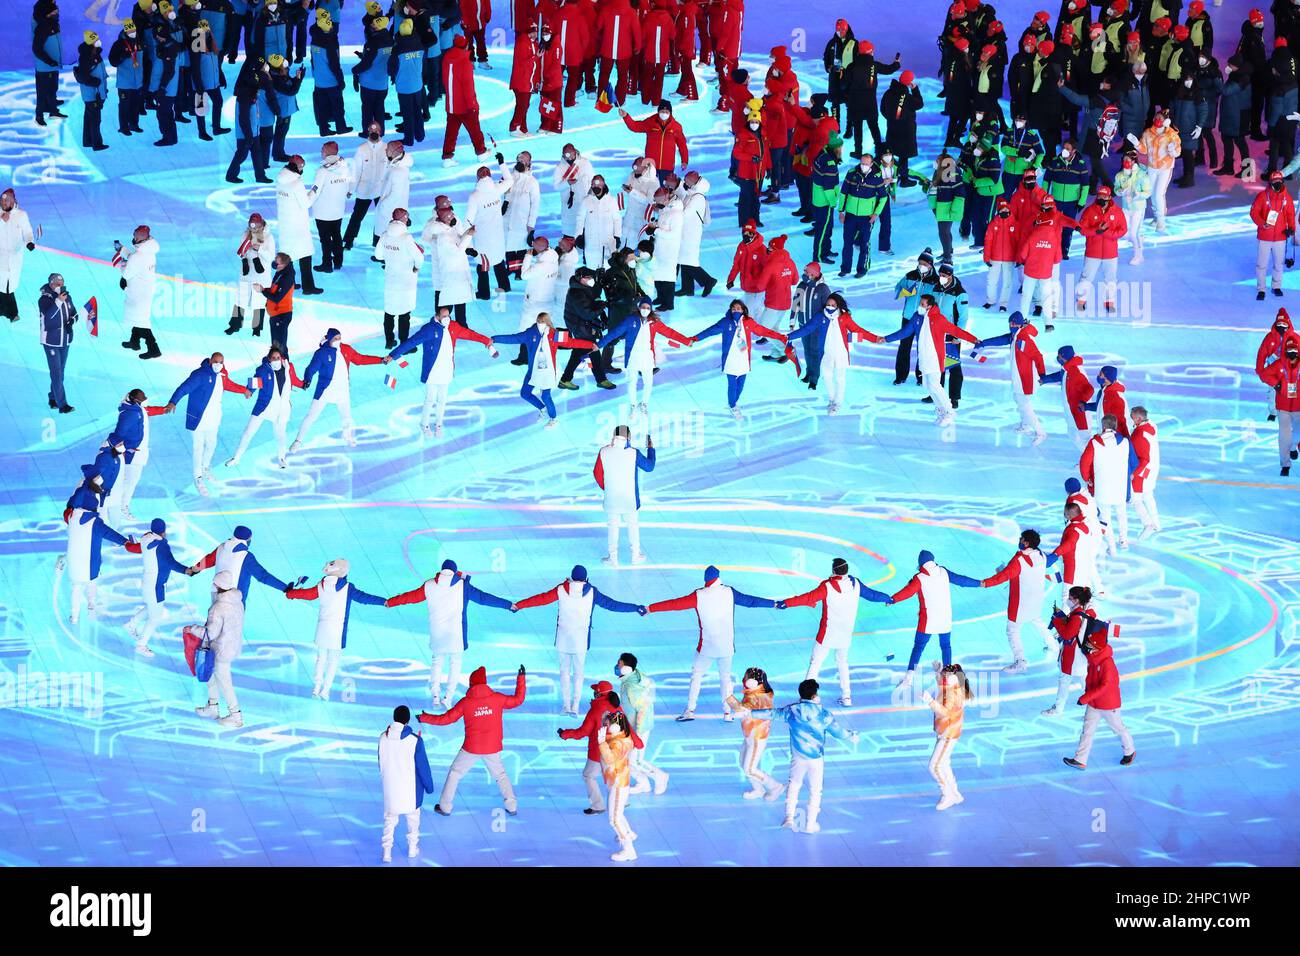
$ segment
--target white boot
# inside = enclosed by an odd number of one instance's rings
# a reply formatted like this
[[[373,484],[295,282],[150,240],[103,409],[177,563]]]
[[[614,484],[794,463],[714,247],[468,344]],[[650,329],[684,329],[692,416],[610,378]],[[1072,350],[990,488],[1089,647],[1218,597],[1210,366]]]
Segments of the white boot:
[[[234,456],[225,461],[225,467],[232,468],[238,465],[240,460],[238,456]]]
[[[821,828],[817,818],[819,814],[815,813],[809,813],[807,821],[804,830],[805,833],[819,833]]]
[[[219,707],[216,701],[211,701],[207,704],[195,709],[196,714],[201,717],[214,719],[219,717]]]
[[[776,781],[772,781],[769,785],[765,795],[765,799],[770,802],[778,799],[783,796],[786,790],[786,785],[780,783]]]
[[[231,728],[243,728],[243,722],[242,711],[234,711],[226,716],[218,719],[218,722],[221,726]]]
[[[419,849],[418,844],[408,844],[408,858],[415,858],[419,856]]]
[[[382,854],[382,863],[391,863],[392,859],[391,848],[384,848]]]
[[[914,675],[914,671],[909,669],[898,683],[896,686],[900,688],[907,688],[912,686]]]
[[[654,776],[654,795],[663,795],[667,790],[669,778],[669,774],[659,770]]]
[[[611,860],[618,862],[635,861],[638,857],[633,845],[630,841],[622,845],[622,849],[611,855]]]
[[[1027,670],[1027,662],[1022,659],[1017,659],[1007,666],[1002,668],[1002,672],[1008,674],[1024,674]]]
[[[743,794],[743,798],[747,800],[755,800],[764,797],[766,793],[765,789],[761,786],[755,783],[751,788]]]
[[[936,810],[940,811],[947,810],[957,802],[949,791],[944,790],[941,799],[936,805]]]
[[[195,476],[195,486],[197,491],[200,496],[207,497],[210,495],[209,491],[203,477],[204,476]]]
[[[155,656],[155,652],[148,647],[147,643],[141,643],[137,642],[135,646],[135,652],[140,655],[147,658],[151,658]]]

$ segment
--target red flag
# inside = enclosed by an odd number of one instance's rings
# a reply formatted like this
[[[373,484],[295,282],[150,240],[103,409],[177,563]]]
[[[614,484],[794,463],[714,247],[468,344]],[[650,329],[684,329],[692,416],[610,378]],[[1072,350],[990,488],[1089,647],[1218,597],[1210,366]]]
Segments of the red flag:
[[[245,255],[251,246],[251,237],[246,234],[238,247],[237,252],[237,256],[241,258]]]

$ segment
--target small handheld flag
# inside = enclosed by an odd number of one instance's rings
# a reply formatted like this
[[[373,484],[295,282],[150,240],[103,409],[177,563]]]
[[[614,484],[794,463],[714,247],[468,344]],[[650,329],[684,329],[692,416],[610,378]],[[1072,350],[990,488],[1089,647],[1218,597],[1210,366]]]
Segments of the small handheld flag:
[[[802,378],[801,366],[797,354],[794,349],[793,345],[787,342],[785,345],[784,352],[785,357],[793,363],[796,376]]]
[[[83,307],[85,315],[85,320],[89,328],[89,334],[93,337],[98,337],[98,320],[97,299],[93,295]]]
[[[607,82],[604,89],[599,94],[594,108],[601,113],[609,113],[613,108],[621,105],[618,101],[613,88],[612,84]]]
[[[251,247],[252,242],[251,237],[246,235],[237,248],[237,256],[241,258],[246,254]]]
[[[115,250],[110,264],[114,267],[121,267],[125,262],[125,258],[122,253],[121,242],[115,242]]]
[[[396,386],[396,378],[390,374],[385,376],[384,381],[384,385],[391,390],[395,390]]]
[[[259,387],[260,383],[258,378],[254,376],[247,379],[246,388],[250,391],[256,391]]]

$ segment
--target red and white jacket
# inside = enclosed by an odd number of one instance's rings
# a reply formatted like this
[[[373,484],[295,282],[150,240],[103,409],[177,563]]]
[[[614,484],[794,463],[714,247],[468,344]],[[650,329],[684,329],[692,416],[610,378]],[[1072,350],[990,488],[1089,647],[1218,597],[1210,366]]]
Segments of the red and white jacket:
[[[459,5],[462,25],[466,34],[475,33],[486,28],[492,15],[491,0],[460,0]]]
[[[1107,415],[1114,415],[1117,421],[1117,431],[1127,439],[1129,435],[1129,425],[1128,408],[1124,384],[1119,382],[1114,382],[1102,387],[1102,391],[1098,403],[1098,416],[1097,427],[1100,427],[1100,419]]]
[[[596,52],[598,56],[616,61],[630,59],[635,51],[640,50],[642,43],[641,24],[636,12],[626,0],[608,0],[599,9],[597,21],[599,36]]]
[[[1154,483],[1158,476],[1160,465],[1160,456],[1159,443],[1156,426],[1151,421],[1145,421],[1132,431],[1130,439],[1137,462],[1132,472],[1131,479],[1133,493],[1141,493]]]
[[[1033,395],[1039,378],[1045,374],[1045,359],[1035,340],[1039,330],[1031,323],[1025,322],[1012,338],[1013,365],[1012,369],[1013,379],[1022,394]]]
[[[1079,580],[1078,572],[1083,569],[1079,566],[1090,559],[1100,545],[1094,538],[1095,532],[1088,524],[1084,517],[1069,520],[1064,529],[1058,546],[1052,553],[1060,557],[1063,564],[1061,575],[1064,582],[1072,584]]]
[[[891,597],[895,603],[915,596],[918,600],[918,613],[917,634],[937,634],[950,633],[952,629],[952,607],[949,574],[947,570],[933,561],[928,561],[917,572],[906,585]]]
[[[642,20],[640,32],[642,41],[639,48],[643,62],[651,64],[668,64],[672,59],[676,29],[671,15],[659,5],[645,14]]]
[[[1287,336],[1293,332],[1293,327],[1287,309],[1279,309],[1273,325],[1262,341],[1257,351],[1255,367],[1257,375],[1262,375],[1265,366],[1273,361],[1282,360],[1284,353],[1284,342]]]
[[[460,46],[452,46],[443,56],[442,70],[443,86],[446,95],[445,106],[447,115],[458,115],[475,113],[480,109],[476,94],[473,63],[468,48]]]
[[[733,259],[733,264],[727,279],[727,284],[731,285],[739,277],[742,291],[752,293],[764,291],[760,282],[767,256],[767,247],[761,234],[756,233],[754,239],[748,242],[742,240],[738,243]]]
[[[1267,186],[1253,201],[1250,211],[1251,220],[1257,227],[1257,240],[1263,242],[1280,242],[1284,240],[1287,232],[1296,229],[1296,215],[1293,200],[1285,188],[1276,194]]]
[[[574,67],[580,66],[584,63],[593,44],[593,39],[586,12],[576,3],[565,3],[550,21],[553,33],[553,43],[559,46],[562,61],[565,66]]]
[[[1264,369],[1260,376],[1263,382],[1275,388],[1275,407],[1280,412],[1300,412],[1300,364],[1293,365],[1284,358]],[[1293,335],[1288,337],[1289,342],[1300,346],[1300,338]]]
[[[983,248],[984,263],[991,266],[994,262],[1016,262],[1018,258],[1021,232],[1021,228],[1012,215],[1005,218],[995,216],[989,223],[986,229]]]
[[[1064,366],[1064,379],[1062,385],[1067,410],[1074,422],[1076,428],[1080,430],[1089,430],[1087,413],[1081,406],[1090,401],[1095,391],[1094,386],[1083,370],[1083,358],[1077,355],[1069,359]]]
[[[1085,254],[1086,258],[1103,259],[1113,259],[1118,257],[1118,241],[1125,236],[1127,229],[1127,220],[1123,211],[1117,204],[1112,202],[1103,208],[1099,202],[1086,207],[1079,220],[1079,229],[1086,238]],[[1104,230],[1099,230],[1103,223],[1107,226]]]
[[[1131,448],[1125,438],[1113,431],[1106,430],[1090,438],[1085,446],[1080,458],[1079,467],[1080,473],[1098,504],[1103,506],[1116,505],[1122,508],[1126,503],[1130,487],[1129,460]]]
[[[1113,657],[1113,650],[1108,643],[1101,643],[1088,658],[1088,666],[1085,681],[1085,690],[1077,703],[1101,710],[1117,710],[1121,708],[1120,678]],[[1100,639],[1094,635],[1093,642],[1097,643]]]
[[[1045,555],[1037,548],[1017,551],[1001,570],[994,575],[981,581],[981,586],[987,588],[1007,583],[1009,587],[1007,617],[1010,622],[1021,623],[1037,619],[1040,615],[1046,588],[1047,567]]]

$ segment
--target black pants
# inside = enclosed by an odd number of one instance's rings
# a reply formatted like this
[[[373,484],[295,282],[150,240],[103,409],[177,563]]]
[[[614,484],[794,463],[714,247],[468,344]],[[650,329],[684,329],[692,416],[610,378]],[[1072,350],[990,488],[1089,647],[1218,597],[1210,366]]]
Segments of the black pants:
[[[600,350],[593,350],[585,351],[577,349],[572,350],[561,377],[561,381],[571,382],[574,374],[583,360],[591,358],[593,373],[598,383],[607,380],[607,366],[605,359]]]
[[[423,141],[425,137],[425,133],[422,104],[424,95],[420,92],[398,95],[399,109],[403,126],[403,142],[405,146],[409,147]]]
[[[803,338],[805,360],[806,366],[806,379],[809,383],[814,385],[819,382],[821,360],[822,362],[824,341],[815,335],[810,335]]]
[[[1234,137],[1223,136],[1224,154],[1222,168],[1232,171],[1234,164],[1234,144],[1243,162],[1250,157],[1245,134]]]
[[[272,157],[275,162],[283,163],[288,162],[288,156],[285,151],[285,145],[290,126],[291,118],[284,117],[277,119],[274,125],[272,152]]]
[[[1204,129],[1199,141],[1196,161],[1200,163],[1208,162],[1209,168],[1218,167],[1218,149],[1212,130]]]
[[[232,334],[242,328],[245,315],[244,309],[237,305],[233,307],[226,334]],[[255,335],[259,335],[265,318],[265,309],[258,308],[252,310],[251,326]]]
[[[946,379],[947,391],[954,408],[957,407],[961,398],[964,375],[961,364],[959,363],[944,370],[941,374],[941,383]]]
[[[372,122],[378,123],[382,133],[385,128],[385,101],[387,90],[370,90],[363,86],[360,91],[361,105],[361,130],[367,130]]]
[[[655,307],[662,311],[672,311],[674,307],[675,297],[675,283],[672,279],[668,281],[655,281],[656,295]]]
[[[208,115],[212,120],[212,133],[223,133],[229,131],[221,127],[221,115],[224,99],[219,88],[204,91],[209,101]],[[207,116],[196,115],[197,124],[200,137],[206,134],[207,128]]]
[[[891,243],[892,239],[892,200],[887,199],[878,217],[878,248],[881,252],[892,251]]]
[[[507,292],[511,291],[510,287],[508,270],[504,261],[492,265],[491,270],[496,279],[497,287]],[[480,266],[477,271],[478,277],[476,297],[481,300],[490,300],[490,292],[488,284],[488,270]]]
[[[287,346],[289,326],[292,320],[292,311],[269,316],[271,336],[271,344],[278,347],[285,358],[289,359],[289,352]]]
[[[907,336],[899,340],[896,356],[895,373],[895,384],[900,384],[906,381],[912,366],[912,348],[914,336]],[[919,369],[915,372],[917,383],[920,384],[921,380]],[[906,325],[908,320],[904,319],[899,325]]]
[[[17,321],[19,316],[17,303],[15,293],[11,291],[0,292],[0,317],[8,318],[11,321]]]
[[[312,268],[312,257],[309,255],[298,259],[298,274],[300,286],[304,293],[312,293],[321,291],[315,283]]]
[[[104,102],[100,100],[83,102],[83,120],[82,143],[83,148],[92,148],[104,145],[101,132],[101,122]]]
[[[351,248],[360,231],[360,227],[368,211],[375,200],[358,198],[354,204],[343,239],[344,248]]]
[[[133,327],[128,341],[121,344],[128,349],[138,351],[142,343],[146,348],[140,357],[155,357],[161,354],[157,341],[151,329],[146,329],[138,327]]]
[[[717,283],[717,279],[710,274],[701,266],[691,266],[681,265],[680,269],[681,283],[680,294],[684,296],[694,296],[696,282],[703,286],[703,294],[708,295]]]
[[[156,115],[160,137],[159,143],[165,145],[175,144],[177,140],[177,135],[175,113],[175,98],[158,93]]]
[[[993,202],[993,197],[973,191],[966,204],[966,209],[970,224],[971,237],[975,247],[983,247],[985,235],[990,219]]]
[[[859,108],[849,104],[847,120],[849,133],[855,141],[855,154],[859,156],[863,153],[863,126],[870,130],[873,138],[873,149],[877,154],[883,145],[879,127],[878,111],[874,101],[868,100],[863,108]]]
[[[321,270],[328,272],[342,268],[344,247],[342,235],[342,220],[323,220],[317,219],[316,224],[321,246]]]
[[[399,341],[404,341],[409,338],[410,330],[410,313],[408,312],[396,316],[390,313],[384,313],[384,323],[385,345],[390,350],[396,346]],[[394,329],[396,319],[397,335],[394,339]]]
[[[1089,157],[1090,177],[1089,193],[1095,193],[1099,183],[1113,188],[1113,178],[1105,166],[1103,153],[1100,142],[1095,133],[1090,131],[1084,143],[1084,153]]]
[[[59,79],[59,73],[55,72],[35,72],[36,100],[35,112],[38,118],[43,118],[45,114],[57,111],[57,91]]]
[[[314,89],[313,94],[313,107],[314,117],[321,135],[326,136],[345,132],[346,122],[343,90],[341,86],[327,89]]]
[[[141,132],[138,119],[142,111],[143,101],[142,90],[119,90],[118,101],[118,116],[119,132],[128,135],[132,132]]]
[[[459,303],[448,307],[452,310],[453,320],[463,327],[468,328],[467,316],[465,303]],[[440,292],[435,291],[435,309],[440,308]]]
[[[235,63],[240,47],[240,36],[241,30],[248,31],[248,18],[246,14],[228,13],[226,19],[226,31],[221,52],[222,56],[230,63]]]
[[[756,180],[748,179],[737,179],[738,193],[737,207],[739,224],[742,228],[745,223],[751,220],[758,222],[760,218],[759,195],[759,185]]]

